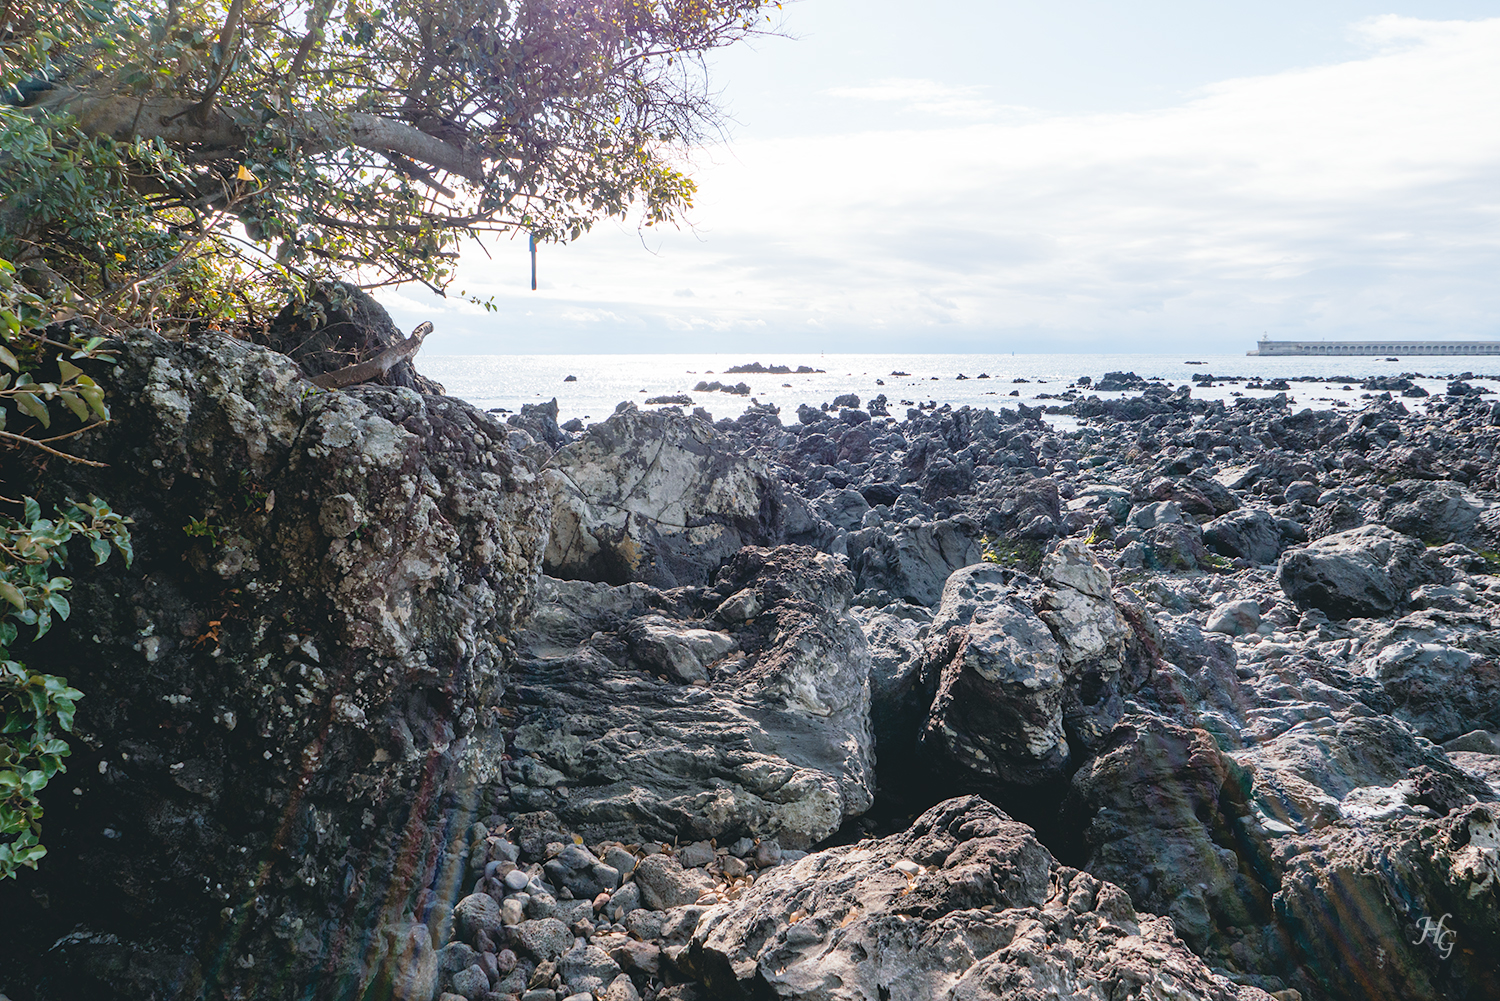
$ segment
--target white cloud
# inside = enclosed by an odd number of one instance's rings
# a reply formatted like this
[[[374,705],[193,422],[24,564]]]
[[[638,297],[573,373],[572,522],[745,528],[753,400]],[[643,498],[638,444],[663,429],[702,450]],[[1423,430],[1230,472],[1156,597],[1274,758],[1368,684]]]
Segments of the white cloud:
[[[900,102],[968,124],[743,143],[699,171],[698,231],[662,234],[659,254],[644,254],[634,231],[605,227],[573,247],[544,250],[542,270],[553,285],[542,293],[520,292],[520,257],[504,295],[561,325],[564,306],[610,311],[638,333],[628,347],[666,350],[673,331],[719,336],[721,348],[796,346],[810,323],[845,337],[844,350],[898,346],[929,330],[931,347],[1044,350],[1129,345],[1146,350],[1191,344],[1237,351],[1263,330],[1301,336],[1499,335],[1500,295],[1492,278],[1500,262],[1500,101],[1500,19],[1452,23],[1383,16],[1356,26],[1372,53],[1356,61],[1219,83],[1174,106],[1148,113],[975,120],[984,101],[977,89],[898,79],[838,92],[852,99]]]
[[[833,88],[826,92],[831,96],[855,100],[896,104],[907,110],[920,114],[951,118],[984,119],[993,117],[1002,110],[1017,114],[1028,114],[1028,109],[1000,106],[982,96],[987,88],[979,86],[956,86],[926,79],[891,77],[865,85]]]

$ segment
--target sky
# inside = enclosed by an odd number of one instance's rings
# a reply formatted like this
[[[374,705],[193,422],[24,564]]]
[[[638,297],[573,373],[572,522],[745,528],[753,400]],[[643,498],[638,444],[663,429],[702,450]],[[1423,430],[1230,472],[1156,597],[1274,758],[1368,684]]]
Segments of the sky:
[[[1257,339],[1500,338],[1500,0],[1423,2],[1162,0],[926,0],[802,0],[784,5],[784,36],[716,54],[711,80],[732,119],[727,142],[684,154],[700,191],[683,227],[646,229],[607,221],[573,244],[539,249],[539,289],[531,292],[525,237],[465,253],[452,291],[494,298],[496,313],[411,286],[378,294],[403,327],[432,319],[429,353],[541,354],[712,351],[971,352],[1248,351]]]

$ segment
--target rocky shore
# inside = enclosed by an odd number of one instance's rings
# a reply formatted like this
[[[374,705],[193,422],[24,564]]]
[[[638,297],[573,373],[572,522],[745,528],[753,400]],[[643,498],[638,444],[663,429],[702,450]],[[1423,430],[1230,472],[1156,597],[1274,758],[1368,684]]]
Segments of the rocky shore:
[[[1090,398],[1083,378],[1068,405],[1079,429],[1054,431],[1036,410],[900,409],[884,398],[811,401],[792,415],[756,405],[735,421],[625,403],[607,421],[564,429],[550,405],[488,415],[394,369],[391,384],[324,393],[274,348],[209,335],[184,344],[141,333],[120,354],[117,421],[88,445],[108,471],[62,470],[58,490],[98,492],[136,519],[137,563],[76,569],[75,628],[37,644],[27,659],[59,664],[85,694],[70,771],[48,791],[46,862],[0,890],[0,913],[27,916],[0,940],[0,989],[13,1001],[72,998],[399,998],[407,1001],[984,998],[1481,999],[1500,996],[1500,408],[1462,381],[1416,414],[1382,388],[1359,409],[1296,410],[1285,397],[1207,402],[1154,382],[1125,399]]]

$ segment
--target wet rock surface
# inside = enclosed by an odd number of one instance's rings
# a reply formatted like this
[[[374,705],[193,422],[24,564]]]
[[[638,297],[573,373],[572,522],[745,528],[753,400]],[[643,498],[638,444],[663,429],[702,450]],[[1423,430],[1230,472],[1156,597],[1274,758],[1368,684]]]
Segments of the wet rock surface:
[[[502,426],[458,403],[387,386],[310,396],[297,369],[256,348],[143,345],[126,367],[153,445],[112,443],[119,467],[96,493],[138,491],[142,562],[133,572],[79,570],[79,593],[117,670],[76,678],[100,699],[77,764],[80,805],[48,806],[58,855],[23,890],[0,888],[8,914],[46,896],[44,916],[0,957],[0,989],[16,1001],[78,995],[187,997],[210,982],[227,997],[317,996],[421,999],[1097,997],[1485,999],[1500,995],[1500,656],[1497,635],[1500,417],[1468,390],[1423,399],[1424,412],[1375,396],[1361,410],[1297,411],[1289,395],[1205,403],[1184,387],[1112,372],[1099,384],[1140,395],[1100,401],[1082,380],[1065,396],[1077,430],[1055,431],[1039,413],[925,406],[891,418],[886,398],[801,407],[793,421],[758,403],[735,421],[624,407],[599,425],[558,425],[555,405],[530,405]],[[180,530],[204,512],[226,529],[208,542]]]

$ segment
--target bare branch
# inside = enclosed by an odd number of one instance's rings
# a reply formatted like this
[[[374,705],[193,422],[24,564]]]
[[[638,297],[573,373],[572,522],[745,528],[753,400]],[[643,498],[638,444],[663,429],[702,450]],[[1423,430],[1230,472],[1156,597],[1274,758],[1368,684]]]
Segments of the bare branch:
[[[50,447],[35,439],[5,431],[0,431],[0,439],[13,441],[23,445],[37,448],[47,453],[75,463],[100,468],[106,468],[107,464],[99,461],[84,459]]]

